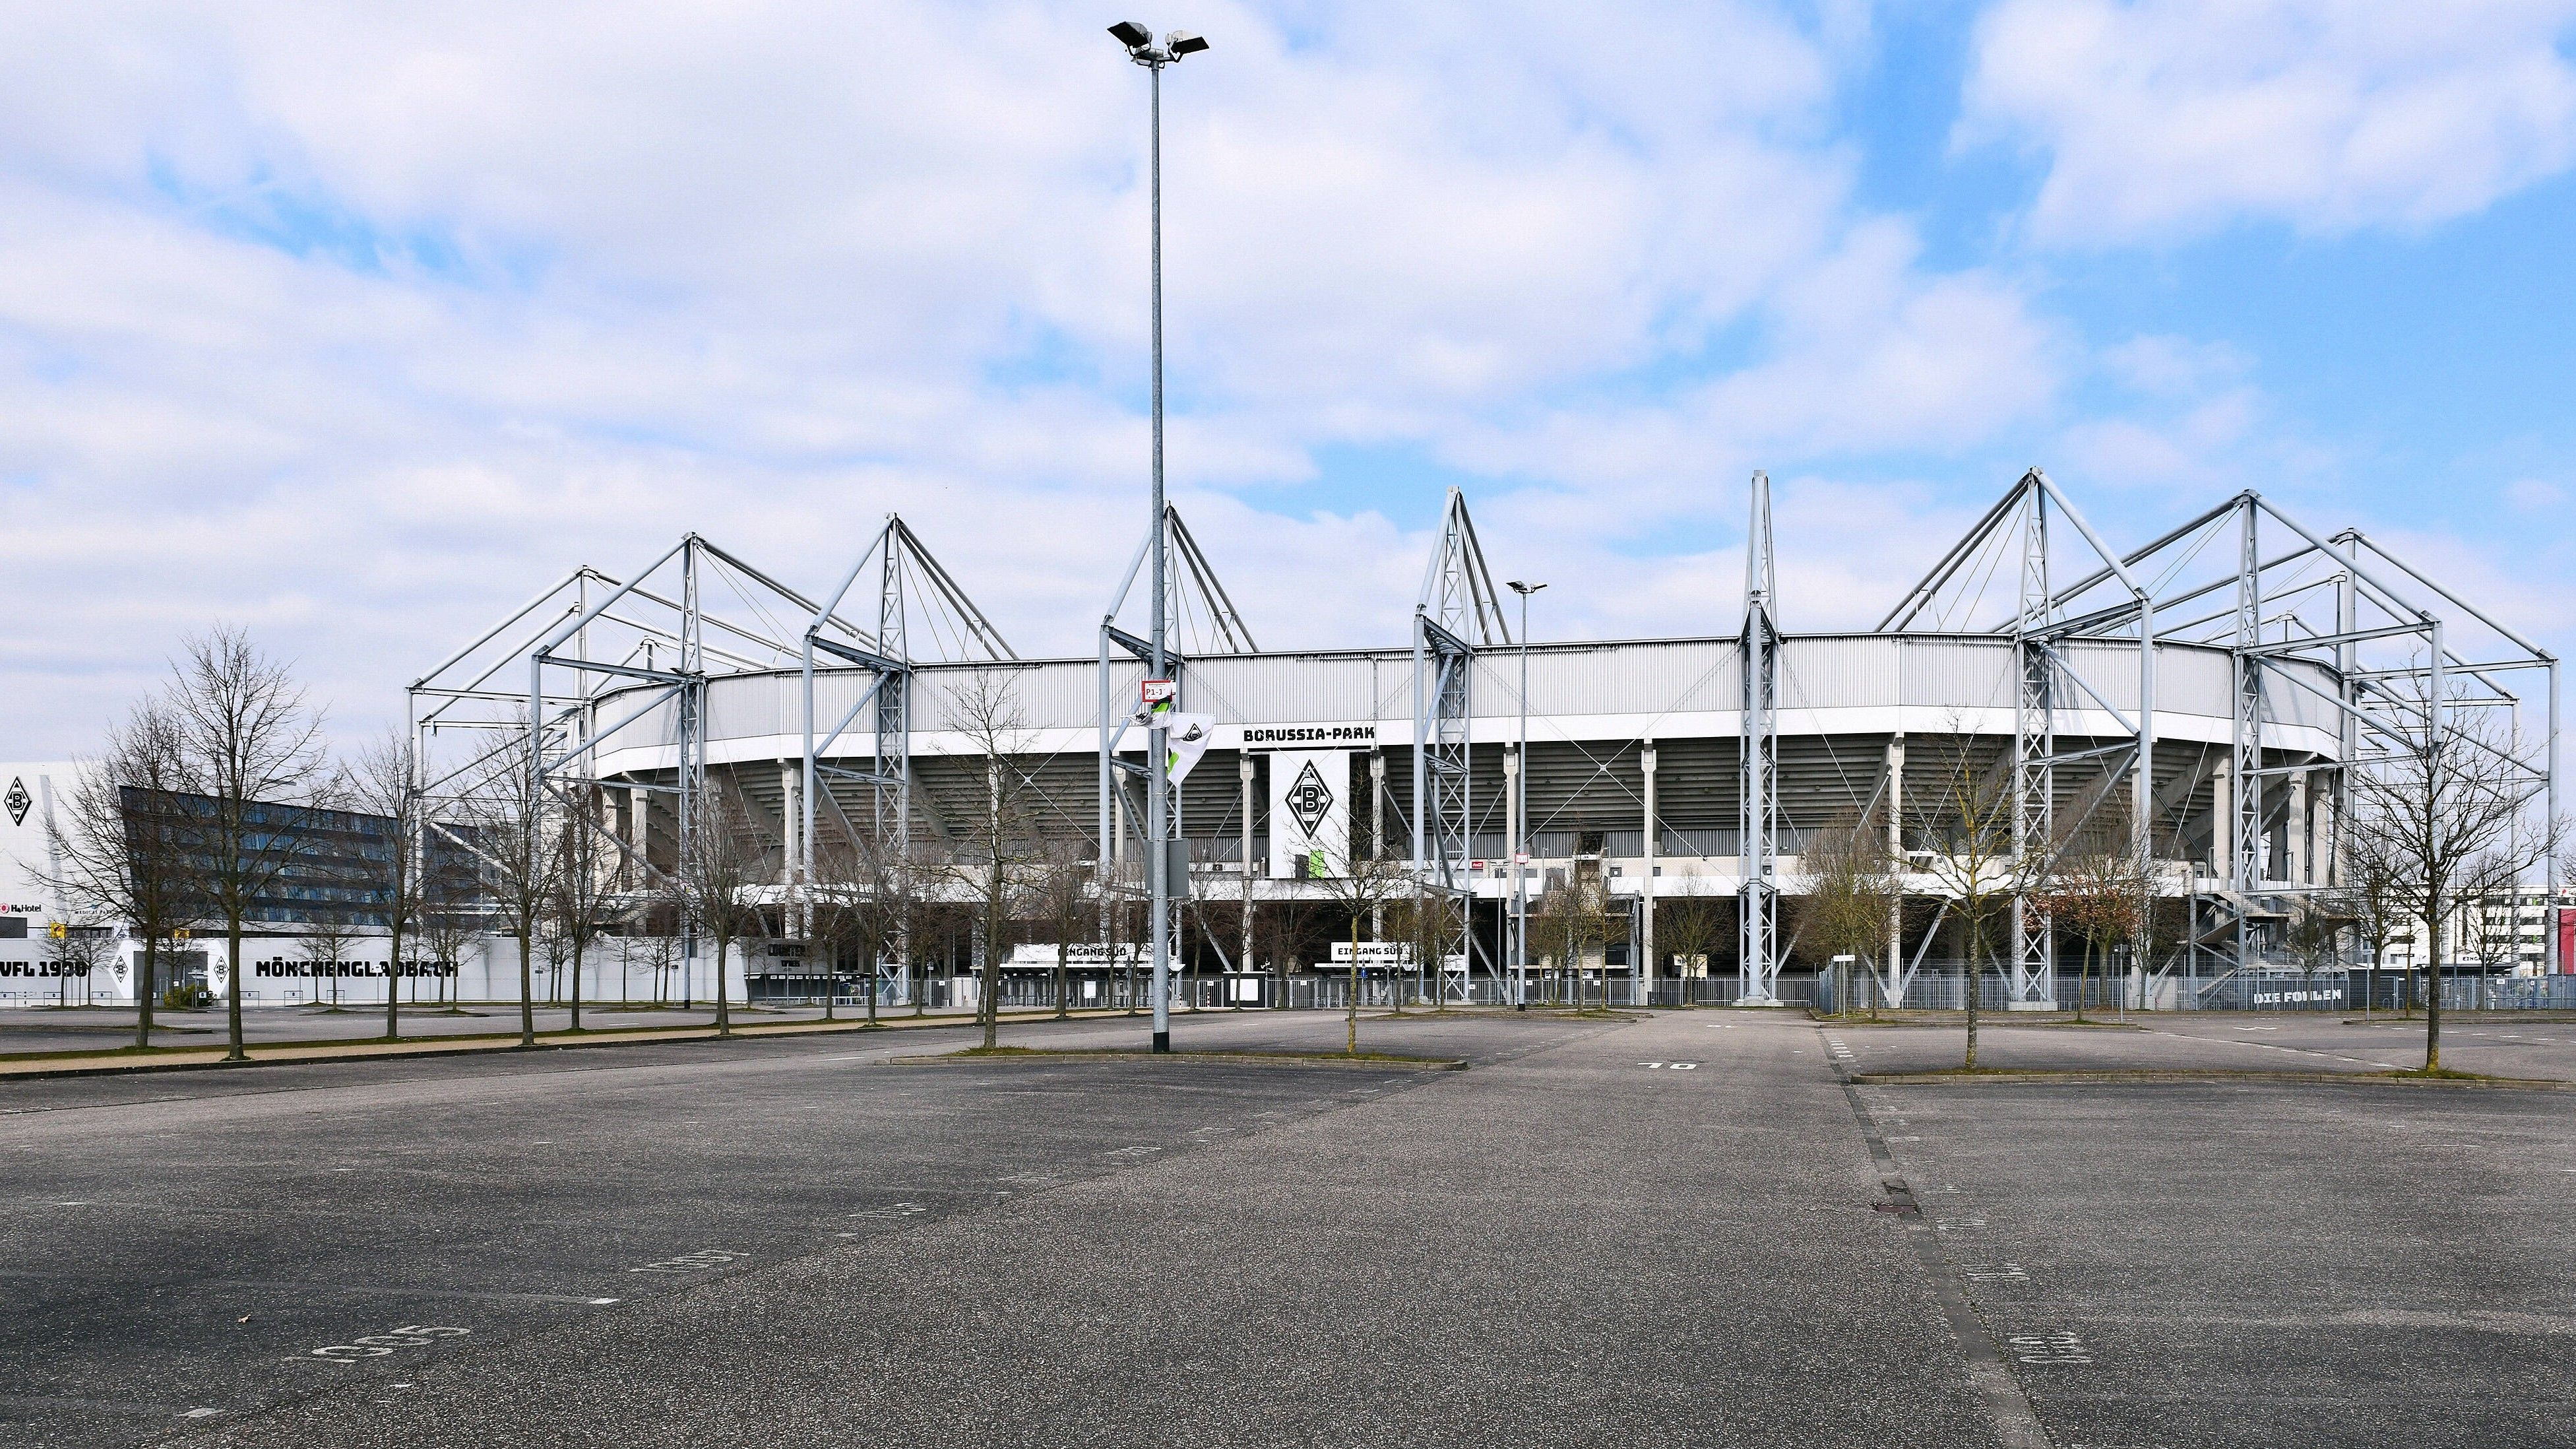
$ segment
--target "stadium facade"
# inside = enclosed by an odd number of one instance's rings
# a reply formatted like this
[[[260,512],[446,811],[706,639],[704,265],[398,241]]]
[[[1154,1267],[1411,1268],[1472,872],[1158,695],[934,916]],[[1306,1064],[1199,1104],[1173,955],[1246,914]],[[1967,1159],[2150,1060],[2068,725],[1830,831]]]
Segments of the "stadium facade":
[[[1154,547],[1168,551],[1178,708],[1213,727],[1167,814],[1191,861],[1175,938],[1209,974],[1273,975],[1253,922],[1281,907],[1329,907],[1352,860],[1399,860],[1421,896],[1453,914],[1438,990],[1489,1000],[1536,947],[1516,935],[1514,899],[1589,881],[1623,923],[1588,967],[1641,993],[1707,980],[1703,994],[1762,1002],[1818,964],[1796,938],[1803,846],[1823,830],[1884,830],[1908,870],[1877,966],[1895,997],[1914,970],[1958,956],[1956,865],[1932,806],[1968,776],[2007,798],[2013,853],[2060,851],[2084,833],[2117,835],[2177,924],[2132,971],[2142,990],[2279,964],[2299,903],[2337,886],[2347,772],[2470,716],[2493,720],[2533,815],[2556,818],[2557,661],[2359,531],[2317,532],[2256,492],[2239,493],[2142,547],[2114,549],[2046,475],[2029,471],[1869,631],[1784,632],[1765,478],[1753,479],[1743,613],[1697,636],[1570,643],[1518,640],[1462,497],[1453,491],[1414,607],[1410,639],[1377,648],[1263,649],[1176,511],[1166,511],[1115,584],[1089,658],[1021,658],[902,520],[890,516],[834,591],[809,597],[694,533],[632,575],[581,567],[417,681],[411,695],[434,815],[529,751],[552,801],[603,810],[636,890],[678,857],[696,802],[720,792],[757,822],[776,878],[775,946],[753,969],[788,990],[823,973],[794,941],[818,848],[935,848],[963,837],[1002,779],[1029,802],[1025,827],[1096,864],[1103,945],[1143,858],[1140,579]],[[2018,901],[1996,934],[1996,979],[2013,1006],[2050,1006],[2069,945]],[[1677,952],[1657,925],[1681,901],[1723,903],[1724,940]],[[899,962],[935,977],[963,960]]]

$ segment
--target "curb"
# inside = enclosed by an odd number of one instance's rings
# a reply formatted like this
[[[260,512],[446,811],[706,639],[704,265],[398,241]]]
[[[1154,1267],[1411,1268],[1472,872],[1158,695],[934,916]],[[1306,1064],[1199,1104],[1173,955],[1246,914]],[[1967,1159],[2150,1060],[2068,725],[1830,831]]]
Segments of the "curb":
[[[1353,1057],[1325,1054],[1181,1051],[1158,1053],[1124,1050],[1017,1051],[995,1056],[971,1056],[963,1052],[889,1057],[884,1064],[899,1066],[970,1066],[1017,1061],[1126,1060],[1204,1064],[1254,1064],[1323,1067],[1346,1070],[1369,1069],[1424,1071],[1463,1071],[1469,1067],[1464,1059],[1397,1057]]]
[[[2502,1077],[2436,1078],[2397,1076],[2385,1073],[2287,1072],[2147,1069],[2134,1071],[2072,1071],[1982,1072],[1972,1075],[1945,1073],[1855,1073],[1848,1078],[1853,1084],[1883,1086],[1962,1086],[2092,1084],[2247,1084],[2269,1082],[2311,1084],[2378,1085],[2398,1087],[2576,1092],[2576,1082]]]
[[[561,1039],[541,1035],[533,1047],[520,1045],[513,1033],[502,1039],[481,1036],[474,1044],[397,1044],[370,1050],[319,1051],[309,1055],[253,1056],[241,1061],[68,1061],[45,1067],[15,1070],[0,1056],[0,1090],[9,1082],[159,1073],[422,1059],[562,1050],[583,1050],[706,1042],[711,1043],[975,1027],[971,1018],[954,1022],[933,1018],[919,1025],[886,1023],[871,1028],[865,1021],[782,1025],[736,1029],[728,1036],[718,1036],[712,1027],[668,1033],[651,1028],[642,1033]],[[1004,1022],[1054,1021],[1051,1010],[1035,1017],[1003,1017]],[[1097,1019],[1075,1012],[1071,1020]]]

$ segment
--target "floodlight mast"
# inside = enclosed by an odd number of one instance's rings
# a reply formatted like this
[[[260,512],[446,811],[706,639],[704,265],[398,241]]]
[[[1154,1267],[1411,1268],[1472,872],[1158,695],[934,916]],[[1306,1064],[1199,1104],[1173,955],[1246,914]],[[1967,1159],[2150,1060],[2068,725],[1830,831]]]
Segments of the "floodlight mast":
[[[1150,31],[1133,21],[1123,21],[1109,27],[1109,33],[1126,47],[1131,61],[1149,70],[1151,78],[1151,233],[1152,433],[1151,526],[1152,586],[1149,677],[1158,681],[1170,678],[1167,650],[1168,530],[1165,500],[1160,150],[1160,71],[1166,66],[1209,47],[1205,38],[1174,30],[1157,46]],[[1168,731],[1162,722],[1169,706],[1148,715],[1149,772],[1146,869],[1150,879],[1153,1014],[1151,1048],[1156,1053],[1170,1052],[1169,989],[1171,970],[1169,839],[1170,825]]]
[[[1510,844],[1512,893],[1512,954],[1515,1010],[1527,1010],[1527,917],[1524,860],[1529,832],[1527,799],[1530,764],[1528,758],[1528,612],[1530,595],[1547,588],[1547,583],[1510,580],[1506,584],[1521,600],[1519,724],[1513,775],[1511,811],[1513,826]]]

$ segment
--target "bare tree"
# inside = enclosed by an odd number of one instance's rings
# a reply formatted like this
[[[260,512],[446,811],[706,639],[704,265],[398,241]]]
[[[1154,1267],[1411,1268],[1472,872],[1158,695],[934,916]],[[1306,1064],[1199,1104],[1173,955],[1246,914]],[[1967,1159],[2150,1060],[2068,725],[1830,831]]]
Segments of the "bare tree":
[[[1016,760],[1030,749],[1030,737],[1012,676],[1000,669],[980,668],[972,672],[946,706],[947,728],[965,736],[983,765],[984,796],[953,849],[954,878],[972,902],[982,971],[977,1005],[982,1049],[997,1046],[1002,967],[1021,894],[1034,875],[1043,875],[1044,853],[1031,816],[1035,786]]]
[[[1705,876],[1694,873],[1673,880],[1674,891],[1660,897],[1656,905],[1655,930],[1658,948],[1685,962],[1696,961],[1703,973],[1708,971],[1731,926],[1730,901],[1716,894]]]
[[[2054,869],[2033,889],[2033,899],[2042,914],[2058,928],[2081,937],[2085,950],[2075,1008],[2076,1020],[2085,1020],[2085,1004],[2097,958],[2106,961],[2116,945],[2137,942],[2144,927],[2143,913],[2151,883],[2142,875],[2126,812],[2107,802],[2058,853]]]
[[[114,942],[114,928],[97,919],[60,913],[49,928],[45,962],[56,974],[59,1005],[68,1006],[69,983],[76,976],[83,981],[86,1004],[90,975],[110,958]]]
[[[1864,964],[1875,980],[1878,959],[1885,951],[1888,918],[1901,897],[1900,879],[1887,850],[1885,829],[1858,813],[1810,833],[1801,844],[1800,895],[1796,897],[1797,934],[1808,946],[1834,962],[1847,955]],[[1847,994],[1837,963],[1837,1007],[1843,1008]]]
[[[1273,1001],[1283,1009],[1289,1003],[1289,976],[1292,970],[1306,959],[1315,948],[1321,925],[1319,903],[1301,896],[1285,895],[1256,905],[1254,936],[1268,960],[1276,989]]]
[[[1406,947],[1418,973],[1430,972],[1434,982],[1443,982],[1447,958],[1463,943],[1455,939],[1459,916],[1453,908],[1416,880],[1410,892],[1391,903],[1384,912],[1387,934]],[[1431,987],[1439,1011],[1446,1011],[1447,1003],[1443,984]]]
[[[345,921],[326,911],[317,914],[317,919],[305,927],[297,942],[299,954],[306,967],[308,982],[328,981],[332,1011],[341,1011],[340,968],[348,958],[355,943],[355,934]]]
[[[1043,847],[1034,863],[1026,903],[1031,918],[1050,934],[1055,944],[1054,1014],[1059,1021],[1069,1016],[1069,953],[1073,943],[1082,938],[1098,916],[1093,884],[1098,871],[1087,847],[1075,840],[1060,840]]]
[[[422,843],[422,805],[415,748],[408,735],[391,731],[361,751],[350,772],[348,786],[352,807],[385,823],[381,853],[365,858],[372,878],[368,883],[388,932],[386,1040],[399,1038],[399,987],[402,977],[405,942],[419,921],[424,886],[419,856]]]
[[[556,836],[530,754],[532,741],[523,730],[516,741],[493,754],[489,770],[461,799],[462,833],[456,842],[472,852],[480,868],[483,898],[494,922],[515,941],[518,949],[521,1046],[535,1047],[533,960],[551,903],[560,863]]]
[[[844,839],[825,838],[815,841],[811,866],[801,895],[809,970],[819,966],[824,978],[825,1020],[835,1020],[838,990],[844,961],[866,960],[870,943],[868,930],[869,904],[859,852]]]
[[[614,897],[621,856],[602,819],[607,806],[605,792],[594,782],[575,781],[557,802],[563,807],[555,848],[558,860],[550,904],[551,932],[569,966],[569,1030],[581,1031],[582,981],[587,947],[604,932]]]
[[[158,969],[164,944],[205,919],[204,897],[196,887],[187,849],[192,832],[176,802],[191,791],[181,739],[181,721],[165,700],[151,699],[135,705],[122,723],[109,729],[102,754],[77,765],[72,788],[45,821],[51,866],[40,878],[73,916],[125,922],[143,946],[136,984],[136,1047],[148,1047],[161,984]]]
[[[2512,755],[2504,723],[2493,708],[2459,698],[2435,702],[2420,691],[2411,704],[2412,729],[2389,732],[2375,761],[2348,772],[2347,789],[2352,803],[2346,831],[2355,853],[2383,863],[2393,874],[2409,911],[2424,929],[2427,957],[2426,1073],[2440,1073],[2441,971],[2445,936],[2474,902],[2514,889],[2525,872],[2555,853],[2563,837],[2563,822],[2529,818],[2535,787],[2529,771]]]
[[[262,654],[243,630],[221,625],[185,641],[169,687],[168,703],[178,722],[184,774],[196,793],[178,798],[198,889],[224,927],[231,970],[227,996],[228,1060],[245,1060],[241,1006],[246,976],[242,941],[245,925],[285,877],[317,853],[312,824],[331,803],[320,720],[283,664]]]
[[[1993,746],[1955,726],[1949,734],[1928,740],[1917,756],[1931,766],[1932,779],[1906,790],[1908,836],[1921,841],[1927,853],[1916,863],[1950,902],[1966,942],[1966,1045],[1962,1070],[1976,1070],[1980,983],[1998,925],[2016,899],[2026,897],[2049,844],[2025,853],[2016,852],[2008,761]]]
[[[456,980],[466,948],[473,943],[481,920],[479,908],[456,883],[431,876],[424,885],[418,932],[421,947],[438,973],[436,998],[445,1002],[449,997],[449,984]],[[447,1009],[452,1013],[458,1009],[452,1004]]]
[[[764,902],[779,874],[779,843],[764,830],[736,785],[729,779],[713,778],[696,798],[690,850],[679,860],[673,879],[685,909],[684,921],[709,937],[714,947],[716,1028],[720,1036],[730,1034],[728,961],[735,944],[760,937],[765,931]]]
[[[1364,856],[1351,849],[1327,864],[1338,871],[1313,880],[1333,904],[1349,914],[1351,957],[1348,967],[1348,1000],[1346,1008],[1346,1053],[1358,1054],[1358,1011],[1361,985],[1360,932],[1363,920],[1376,918],[1383,907],[1411,896],[1418,887],[1407,865],[1395,859]]]
[[[635,913],[646,960],[653,973],[654,1004],[657,1008],[667,1004],[670,978],[680,969],[683,947],[676,893],[666,888],[645,893],[643,906]]]

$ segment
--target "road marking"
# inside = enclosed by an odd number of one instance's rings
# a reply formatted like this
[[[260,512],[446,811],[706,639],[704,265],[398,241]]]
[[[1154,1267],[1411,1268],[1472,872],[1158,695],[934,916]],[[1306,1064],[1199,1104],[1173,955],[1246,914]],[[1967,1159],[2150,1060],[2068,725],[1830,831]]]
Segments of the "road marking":
[[[1979,1270],[1962,1269],[1962,1276],[1972,1281],[2029,1281],[2029,1274],[2017,1264],[2006,1262],[1993,1269]]]
[[[1690,1062],[1678,1061],[1671,1062],[1659,1061],[1646,1061],[1638,1064],[1649,1069],[1667,1069],[1679,1071],[1696,1070],[1699,1064],[1694,1061]]]
[[[344,1364],[390,1355],[400,1348],[427,1346],[440,1338],[468,1336],[471,1331],[462,1327],[410,1325],[395,1328],[382,1333],[357,1337],[348,1343],[322,1346],[309,1350],[307,1356]]]
[[[2075,1365],[2091,1364],[2096,1361],[2080,1336],[2070,1331],[2062,1331],[2046,1334],[2015,1335],[2007,1338],[2004,1342],[2019,1363]]]
[[[1158,1152],[1162,1150],[1159,1146],[1144,1146],[1140,1145],[1111,1150],[1100,1155],[1137,1157]]]
[[[198,1407],[182,1412],[179,1417],[190,1419],[200,1419],[220,1414],[222,1410],[210,1407]]]
[[[626,1271],[637,1273],[701,1271],[723,1266],[752,1255],[742,1250],[702,1249],[657,1262],[630,1268]]]
[[[922,1204],[911,1202],[901,1202],[882,1207],[850,1213],[849,1217],[877,1219],[897,1218],[918,1214],[927,1210]]]

